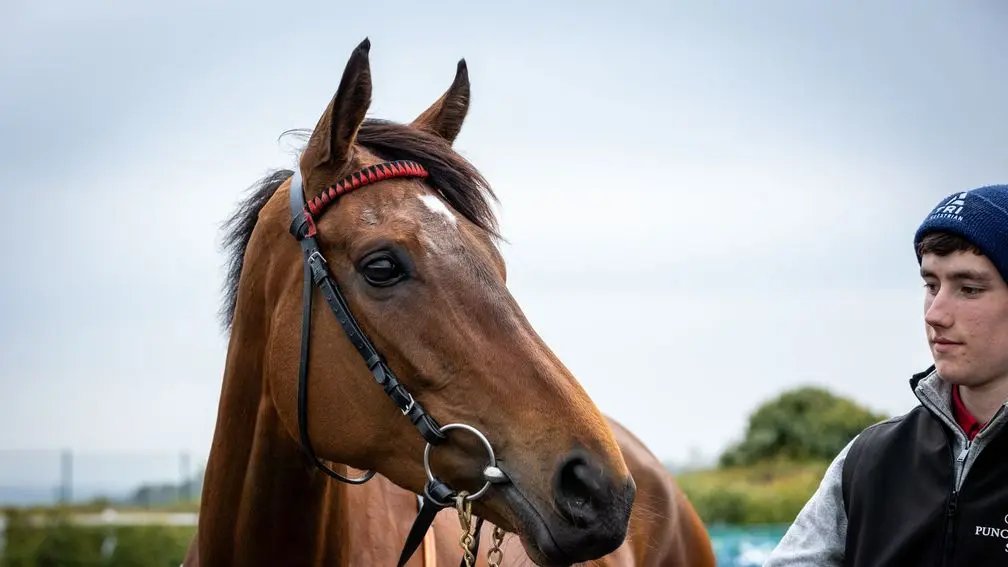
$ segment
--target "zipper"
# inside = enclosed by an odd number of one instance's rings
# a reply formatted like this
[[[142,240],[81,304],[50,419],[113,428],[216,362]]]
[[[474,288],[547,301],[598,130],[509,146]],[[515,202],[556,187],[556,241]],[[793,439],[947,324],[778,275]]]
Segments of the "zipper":
[[[945,541],[942,565],[951,565],[955,546],[955,532],[957,507],[958,491],[953,490],[947,508]]]
[[[964,464],[973,442],[967,439],[964,449],[960,453],[955,460],[955,466],[957,471],[956,476],[955,486],[953,490],[954,495],[960,490],[964,471]]]
[[[946,526],[943,565],[951,565],[953,555],[955,548],[955,543],[956,517],[958,509],[958,499],[963,478],[964,464],[968,456],[972,445],[972,441],[967,436],[964,448],[954,458],[955,481],[947,507],[946,514]],[[949,443],[954,443],[953,439],[949,438]]]
[[[956,455],[954,451],[954,440],[949,436],[948,441],[950,445],[949,450],[952,457],[955,474],[955,482],[952,488],[946,508],[945,529],[945,536],[943,544],[942,565],[951,565],[955,547],[956,518],[958,510],[958,501],[965,461],[969,454],[972,443],[968,438],[963,450]]]

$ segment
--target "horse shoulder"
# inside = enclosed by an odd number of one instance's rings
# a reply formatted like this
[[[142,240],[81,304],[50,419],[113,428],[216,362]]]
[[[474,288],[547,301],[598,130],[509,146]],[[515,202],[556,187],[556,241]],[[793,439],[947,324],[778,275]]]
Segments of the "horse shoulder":
[[[637,494],[631,518],[627,544],[632,550],[638,566],[668,566],[713,567],[716,563],[708,532],[698,514],[669,471],[639,439],[614,419],[608,418],[615,437],[637,486]]]

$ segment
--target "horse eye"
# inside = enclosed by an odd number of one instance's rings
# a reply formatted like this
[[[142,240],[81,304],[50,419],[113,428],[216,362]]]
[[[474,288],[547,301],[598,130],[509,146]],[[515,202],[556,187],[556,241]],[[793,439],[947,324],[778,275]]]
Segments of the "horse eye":
[[[383,254],[371,257],[363,262],[359,270],[369,284],[380,287],[384,287],[393,285],[406,277],[406,273],[395,259],[388,255]]]

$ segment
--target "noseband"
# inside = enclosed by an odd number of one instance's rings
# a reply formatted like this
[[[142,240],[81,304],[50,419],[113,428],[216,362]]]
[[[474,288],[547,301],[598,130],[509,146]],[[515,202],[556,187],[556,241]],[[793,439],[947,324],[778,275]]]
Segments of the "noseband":
[[[427,443],[424,454],[424,465],[428,480],[424,489],[419,513],[407,538],[399,563],[402,567],[422,541],[438,511],[453,505],[458,507],[461,519],[466,505],[485,494],[491,483],[509,483],[507,475],[496,466],[496,459],[491,445],[484,435],[474,427],[464,424],[439,425],[398,379],[354,318],[342,293],[330,271],[318,244],[315,218],[321,214],[342,195],[366,185],[393,178],[428,178],[428,170],[414,161],[398,160],[369,166],[347,176],[306,203],[300,169],[295,167],[290,186],[291,234],[299,241],[304,257],[304,286],[298,390],[298,417],[301,446],[316,467],[331,477],[348,484],[362,484],[374,477],[375,471],[367,471],[360,477],[351,478],[334,471],[318,458],[311,443],[308,428],[308,361],[310,337],[311,309],[314,287],[318,287],[331,310],[370,371],[376,383],[418,430]],[[453,429],[465,430],[477,437],[488,454],[488,464],[483,473],[485,485],[473,494],[455,491],[432,474],[429,456],[432,448],[447,441],[445,433]],[[472,547],[473,554],[478,544],[478,534],[483,520],[479,517],[475,524],[475,543]]]

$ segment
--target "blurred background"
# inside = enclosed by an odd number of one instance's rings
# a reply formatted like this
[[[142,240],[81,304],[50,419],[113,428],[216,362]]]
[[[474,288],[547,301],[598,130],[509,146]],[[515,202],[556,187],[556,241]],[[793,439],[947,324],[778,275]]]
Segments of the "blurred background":
[[[190,536],[217,409],[227,338],[217,318],[224,272],[220,227],[254,182],[271,169],[293,166],[296,144],[277,137],[288,128],[312,128],[334,92],[351,49],[369,36],[374,89],[370,116],[409,122],[449,86],[459,57],[468,61],[473,103],[455,147],[482,171],[497,193],[510,288],[536,328],[604,411],[632,429],[678,477],[711,529],[722,565],[758,565],[814,489],[829,459],[863,426],[915,406],[908,377],[931,364],[923,333],[921,285],[912,248],[912,231],[946,194],[1008,179],[1008,83],[1004,71],[1008,6],[994,0],[966,3],[649,2],[589,3],[331,3],[80,2],[14,0],[5,4],[6,33],[0,36],[0,194],[3,277],[0,281],[0,507],[0,564],[177,564]]]

